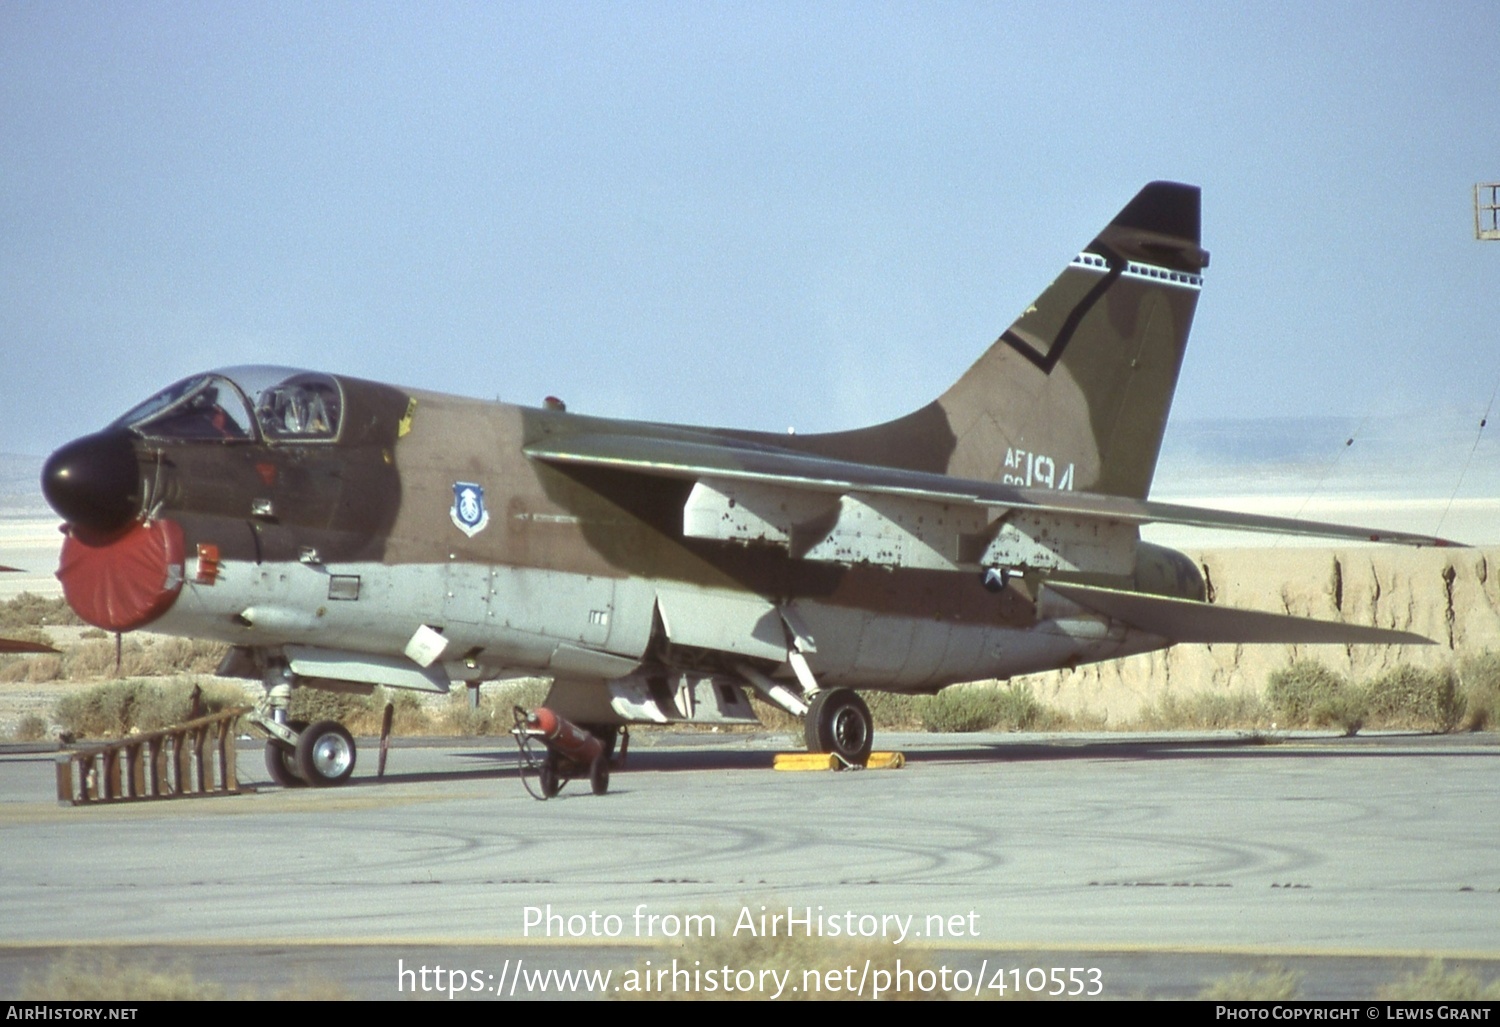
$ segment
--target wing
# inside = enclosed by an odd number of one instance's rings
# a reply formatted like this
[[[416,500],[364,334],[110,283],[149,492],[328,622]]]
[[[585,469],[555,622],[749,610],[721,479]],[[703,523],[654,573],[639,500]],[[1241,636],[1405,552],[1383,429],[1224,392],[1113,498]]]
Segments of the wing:
[[[1340,540],[1426,546],[1459,546],[1457,542],[1426,535],[1208,509],[1054,488],[1028,488],[839,460],[724,436],[604,433],[546,438],[524,448],[529,458],[560,468],[605,468],[637,475],[694,482],[683,512],[684,535],[694,538],[778,545],[799,559],[934,569],[997,568],[1127,575],[1134,564],[1134,544],[1140,524],[1157,523]]]

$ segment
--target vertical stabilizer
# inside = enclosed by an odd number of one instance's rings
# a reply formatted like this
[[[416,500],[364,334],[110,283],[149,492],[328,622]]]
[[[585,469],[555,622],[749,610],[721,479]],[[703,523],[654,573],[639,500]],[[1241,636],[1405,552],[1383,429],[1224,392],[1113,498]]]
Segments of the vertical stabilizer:
[[[1197,187],[1157,181],[1144,187],[949,390],[933,403],[904,418],[874,428],[807,438],[808,448],[843,458],[1033,487],[1073,489],[1144,498],[1150,486],[1208,256],[1200,244],[1200,192]]]

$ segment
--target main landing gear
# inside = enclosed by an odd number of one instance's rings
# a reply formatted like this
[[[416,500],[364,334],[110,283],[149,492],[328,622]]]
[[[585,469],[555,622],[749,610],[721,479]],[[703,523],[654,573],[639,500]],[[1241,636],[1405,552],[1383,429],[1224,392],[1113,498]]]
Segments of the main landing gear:
[[[867,705],[857,692],[846,687],[816,691],[810,700],[804,722],[804,736],[809,752],[831,753],[851,764],[863,767],[867,762],[873,747],[873,720]]]
[[[348,731],[336,721],[326,720],[309,725],[301,721],[286,721],[282,726],[298,738],[294,746],[274,735],[267,741],[265,751],[266,769],[275,783],[284,787],[324,787],[342,784],[350,778],[355,766],[357,754],[356,744]]]
[[[765,700],[804,720],[804,736],[808,752],[834,754],[849,765],[863,767],[867,764],[873,746],[874,724],[869,708],[856,691],[845,687],[819,688],[810,671],[798,675],[803,692],[795,693],[788,684],[774,679],[751,665],[742,664],[734,668]]]

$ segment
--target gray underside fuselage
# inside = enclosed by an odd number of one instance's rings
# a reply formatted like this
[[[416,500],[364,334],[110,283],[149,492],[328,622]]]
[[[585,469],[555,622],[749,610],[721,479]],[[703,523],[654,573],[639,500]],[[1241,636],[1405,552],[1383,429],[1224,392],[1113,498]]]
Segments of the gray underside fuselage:
[[[996,678],[1120,657],[1164,647],[1166,640],[1121,628],[1059,600],[1027,628],[881,613],[804,597],[778,603],[753,594],[686,584],[466,563],[401,565],[222,562],[212,584],[201,583],[190,559],[182,594],[152,630],[194,637],[210,637],[272,658],[284,657],[301,677],[440,691],[459,684],[524,675],[546,675],[578,685],[684,672],[736,676],[736,667],[755,666],[774,679],[795,681],[787,654],[800,643],[820,685],[925,693],[956,682]],[[424,626],[441,634],[441,649],[426,667],[406,652],[415,632]],[[953,575],[955,588],[974,588],[970,575]]]

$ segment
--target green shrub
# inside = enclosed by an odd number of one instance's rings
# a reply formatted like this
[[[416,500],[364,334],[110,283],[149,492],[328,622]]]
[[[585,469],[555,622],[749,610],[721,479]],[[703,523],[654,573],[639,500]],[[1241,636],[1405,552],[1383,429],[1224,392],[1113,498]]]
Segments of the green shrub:
[[[1027,685],[1009,684],[1003,687],[961,686],[947,689],[928,699],[923,710],[924,728],[931,732],[972,732],[1001,729],[1014,731],[1032,729],[1042,720],[1045,709]]]
[[[923,727],[925,707],[931,702],[932,697],[879,691],[861,691],[861,695],[870,709],[873,721],[877,730],[919,730]]]
[[[1463,657],[1458,666],[1458,675],[1467,713],[1466,727],[1470,730],[1484,730],[1500,724],[1500,653],[1490,650]]]
[[[1461,723],[1465,710],[1465,699],[1459,686],[1457,673],[1448,668],[1425,670],[1402,664],[1385,672],[1368,685],[1366,691],[1370,716],[1392,726],[1428,727],[1437,732],[1451,732]]]
[[[1363,725],[1366,717],[1367,701],[1364,691],[1352,685],[1340,675],[1315,661],[1299,660],[1272,674],[1268,681],[1266,700],[1286,726],[1338,726],[1348,735],[1354,735]]]

